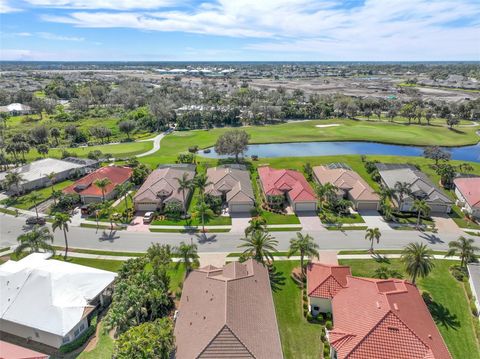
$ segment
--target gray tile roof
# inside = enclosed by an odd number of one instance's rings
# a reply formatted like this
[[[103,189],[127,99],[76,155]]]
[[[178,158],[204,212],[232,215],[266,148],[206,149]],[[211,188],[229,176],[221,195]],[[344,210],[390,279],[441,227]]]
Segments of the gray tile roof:
[[[249,171],[243,166],[233,165],[227,165],[207,169],[208,180],[213,183],[207,187],[205,193],[217,196],[221,195],[223,191],[226,195],[227,202],[242,203],[251,203],[255,199],[251,183]]]

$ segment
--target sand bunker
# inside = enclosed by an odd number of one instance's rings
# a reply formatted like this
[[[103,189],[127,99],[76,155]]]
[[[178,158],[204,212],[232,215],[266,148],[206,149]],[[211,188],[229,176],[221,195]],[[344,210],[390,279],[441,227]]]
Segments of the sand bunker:
[[[340,126],[340,124],[326,124],[324,125],[316,125],[315,127],[321,128],[332,127]]]

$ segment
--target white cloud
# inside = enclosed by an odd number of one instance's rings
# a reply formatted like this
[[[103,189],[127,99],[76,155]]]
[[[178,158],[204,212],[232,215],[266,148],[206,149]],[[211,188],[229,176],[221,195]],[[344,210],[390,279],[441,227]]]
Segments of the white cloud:
[[[156,9],[158,8],[172,5],[175,0],[24,0],[34,6],[40,6],[58,8],[83,9],[109,9],[120,10],[143,9]]]
[[[41,38],[44,39],[58,41],[74,41],[78,42],[83,41],[86,39],[82,37],[68,36],[59,35],[47,32],[37,32],[36,35]]]
[[[13,7],[10,5],[8,0],[0,0],[0,13],[8,13],[21,11],[21,9]]]

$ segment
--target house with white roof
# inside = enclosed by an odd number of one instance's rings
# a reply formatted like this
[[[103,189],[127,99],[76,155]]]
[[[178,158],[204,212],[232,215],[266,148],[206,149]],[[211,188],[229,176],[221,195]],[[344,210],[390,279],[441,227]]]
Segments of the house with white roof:
[[[115,273],[61,261],[49,259],[52,254],[46,253],[34,253],[18,261],[8,261],[0,266],[0,325],[1,331],[27,340],[41,343],[56,348],[75,340],[88,328],[90,318],[96,308],[104,305],[106,299],[110,296],[112,284],[117,274]]]
[[[0,106],[0,112],[8,112],[11,116],[22,115],[30,114],[33,112],[30,106],[19,103],[14,103],[4,106]]]

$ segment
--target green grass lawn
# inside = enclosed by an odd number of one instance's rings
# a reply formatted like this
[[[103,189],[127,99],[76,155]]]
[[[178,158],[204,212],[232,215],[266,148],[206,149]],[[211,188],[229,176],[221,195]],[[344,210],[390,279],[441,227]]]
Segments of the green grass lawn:
[[[329,223],[333,224],[337,223],[344,224],[361,223],[365,223],[363,218],[360,214],[356,213],[352,213],[348,215],[342,215],[340,216],[325,209],[321,211],[327,215],[327,220],[325,223],[329,224]],[[319,217],[322,218],[322,216]]]
[[[463,214],[458,206],[454,205],[453,207],[452,205],[452,211],[450,214],[450,216],[454,221],[460,228],[479,229],[480,229],[480,224],[475,223],[470,220],[466,219],[465,215]]]
[[[458,321],[458,326],[453,327],[439,322],[437,325],[453,357],[457,359],[473,359],[478,358],[478,354],[480,350],[474,333],[473,320],[478,320],[471,315],[468,301],[462,283],[458,282],[454,278],[449,272],[450,265],[459,263],[454,261],[442,260],[436,260],[434,269],[430,275],[426,278],[418,281],[418,285],[421,290],[430,292],[435,302],[443,306],[450,316]],[[356,260],[338,260],[341,264],[351,266],[353,275],[357,276],[372,277],[374,272],[381,264],[373,260]],[[404,268],[399,259],[391,259],[389,267],[398,271],[404,274]]]
[[[77,356],[77,359],[111,359],[113,351],[114,345],[114,341],[108,333],[104,332],[103,327],[103,321],[98,324],[100,327],[98,332],[99,334],[98,340],[96,346],[92,350],[88,352],[84,351]]]
[[[297,216],[295,215],[287,215],[279,214],[267,211],[262,211],[261,216],[265,218],[267,223],[268,224],[272,225],[283,224],[300,224],[300,222]]]
[[[26,210],[31,208],[34,206],[33,202],[28,200],[28,194],[12,199],[3,199],[0,203],[4,204],[8,204],[15,207]],[[45,188],[34,191],[39,194],[41,198],[38,204],[50,198],[52,194],[52,190],[50,186]],[[59,191],[72,184],[75,181],[69,180],[58,182],[58,183],[54,184],[54,189]]]
[[[282,345],[283,352],[285,359],[319,358],[322,351],[322,344],[320,340],[321,325],[308,323],[303,316],[301,290],[293,280],[290,275],[293,268],[300,265],[298,261],[275,261],[274,265],[277,271],[283,278],[283,284],[279,284],[279,289],[273,291],[273,295],[277,318]]]

